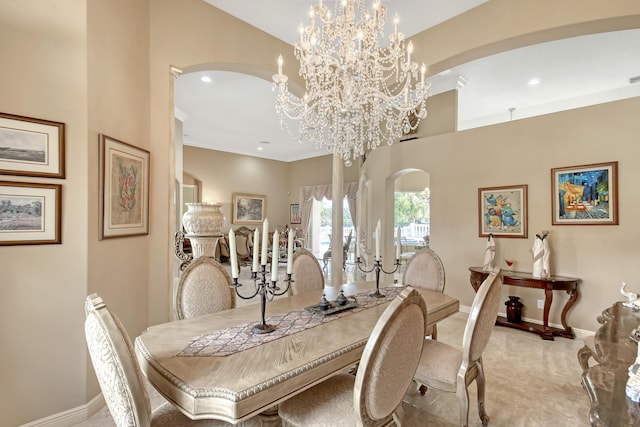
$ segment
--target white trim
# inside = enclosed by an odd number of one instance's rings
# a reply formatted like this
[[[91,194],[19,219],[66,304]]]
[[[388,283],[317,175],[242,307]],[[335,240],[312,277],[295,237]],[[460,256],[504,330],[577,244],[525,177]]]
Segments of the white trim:
[[[587,330],[575,328],[571,327],[572,330],[576,339],[582,339],[588,336],[596,334],[595,332]],[[466,318],[470,311],[470,306],[460,305],[459,309],[459,313],[464,313]],[[527,318],[523,318],[522,320],[528,322],[537,324],[541,325],[544,323],[540,320]],[[549,326],[558,328],[563,329],[562,325],[551,323],[549,323]],[[503,312],[499,312],[498,315],[506,317],[506,313]]]
[[[20,427],[69,427],[79,423],[85,422],[99,411],[105,406],[105,402],[102,393],[100,393],[87,403],[87,404],[76,407],[26,424],[21,425]]]

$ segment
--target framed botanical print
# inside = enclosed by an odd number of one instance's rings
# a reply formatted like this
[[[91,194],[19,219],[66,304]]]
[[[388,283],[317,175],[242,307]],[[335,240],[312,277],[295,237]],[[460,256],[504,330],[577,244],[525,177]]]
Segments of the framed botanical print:
[[[527,230],[528,226],[527,185],[512,185],[508,186],[478,188],[478,210],[479,232],[479,237],[487,237],[490,233],[495,237],[527,238],[528,234]]]
[[[618,162],[603,163],[556,168],[551,170],[552,190],[552,225],[618,225],[618,181],[617,176]]]
[[[118,140],[101,134],[100,139],[100,239],[149,234],[149,171],[150,155],[148,151]]]

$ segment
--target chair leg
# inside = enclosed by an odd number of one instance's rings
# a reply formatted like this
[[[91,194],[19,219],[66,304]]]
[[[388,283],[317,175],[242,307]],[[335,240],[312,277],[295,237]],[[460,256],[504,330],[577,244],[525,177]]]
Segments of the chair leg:
[[[468,425],[469,400],[468,391],[465,382],[463,378],[458,378],[458,382],[457,387],[456,394],[458,398],[460,406],[460,427],[467,427]]]
[[[404,416],[404,411],[402,405],[402,400],[392,415],[392,417],[396,427],[401,427],[403,426],[405,417]]]
[[[489,418],[486,412],[484,400],[485,400],[485,380],[482,361],[481,359],[476,362],[478,373],[476,379],[477,390],[478,406],[479,416],[483,425],[484,426],[488,426]]]
[[[437,340],[437,324],[434,324],[433,327],[432,336],[431,334],[431,339],[436,340]]]

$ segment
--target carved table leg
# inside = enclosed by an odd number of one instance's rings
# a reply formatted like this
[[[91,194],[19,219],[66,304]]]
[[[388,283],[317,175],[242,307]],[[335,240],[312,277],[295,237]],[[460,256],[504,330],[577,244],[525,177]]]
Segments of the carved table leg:
[[[548,288],[545,291],[545,298],[543,316],[543,325],[544,329],[541,337],[546,340],[554,340],[553,333],[549,327],[548,321],[550,308],[553,300],[553,290]]]
[[[569,310],[574,304],[578,297],[577,287],[571,290],[567,290],[567,292],[570,296],[562,311],[561,316],[561,322],[563,326],[564,331],[561,336],[568,338],[574,338],[572,330],[566,322],[566,315]]]
[[[260,413],[259,416],[262,422],[262,427],[281,427],[282,423],[281,424],[281,419],[278,414],[278,405],[276,405]]]
[[[585,345],[578,351],[577,356],[579,363],[583,370],[584,371],[588,369],[589,365],[588,360],[593,356],[593,352],[589,346]]]

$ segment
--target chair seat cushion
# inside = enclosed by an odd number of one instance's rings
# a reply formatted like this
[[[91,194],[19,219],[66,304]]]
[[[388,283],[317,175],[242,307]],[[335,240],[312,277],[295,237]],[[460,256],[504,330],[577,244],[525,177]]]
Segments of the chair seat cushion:
[[[169,402],[163,404],[153,411],[151,421],[151,427],[229,427],[233,425],[220,420],[192,420],[185,416]],[[249,420],[236,425],[240,427],[259,427],[262,425],[259,416],[257,416]]]
[[[283,427],[289,426],[293,427],[350,426],[357,426],[359,421],[354,408],[354,396],[355,376],[347,374],[340,374],[330,378],[306,391],[290,398],[279,405],[279,414],[283,423]],[[330,419],[327,414],[331,414]]]
[[[462,362],[462,352],[459,350],[447,344],[434,340],[426,339],[423,345],[423,352],[414,377],[419,383],[443,390],[455,391],[456,385],[457,375]]]

